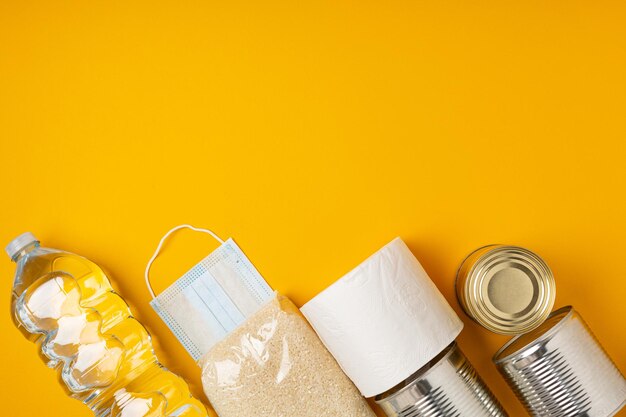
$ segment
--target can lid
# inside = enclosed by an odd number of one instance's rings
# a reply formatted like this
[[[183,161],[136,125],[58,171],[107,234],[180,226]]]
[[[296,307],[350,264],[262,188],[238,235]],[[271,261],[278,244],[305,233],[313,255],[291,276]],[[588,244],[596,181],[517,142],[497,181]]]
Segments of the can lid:
[[[33,243],[38,242],[38,239],[30,232],[25,232],[15,238],[6,246],[5,250],[8,255],[12,260],[27,246]]]
[[[538,327],[548,316],[554,304],[556,291],[554,278],[549,266],[536,254],[522,247],[501,245],[491,245],[479,249],[470,254],[461,265],[457,274],[456,289],[459,302],[468,316],[487,329],[497,333],[512,335],[528,332]]]

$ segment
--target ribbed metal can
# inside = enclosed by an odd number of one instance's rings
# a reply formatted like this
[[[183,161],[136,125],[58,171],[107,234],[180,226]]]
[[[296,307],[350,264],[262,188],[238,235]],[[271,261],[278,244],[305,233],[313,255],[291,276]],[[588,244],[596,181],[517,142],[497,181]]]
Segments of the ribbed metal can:
[[[471,364],[458,347],[455,341],[428,364],[401,384],[375,398],[376,403],[380,406],[389,417],[458,417],[462,416],[481,417],[506,417],[507,415],[497,400],[482,381]]]
[[[494,357],[494,362],[511,387],[531,415],[546,417],[607,417],[615,415],[626,403],[626,380],[609,357],[582,318],[572,307],[568,306],[553,312],[543,324],[532,332],[515,337],[501,348]]]
[[[530,331],[539,326],[549,315],[554,303],[556,291],[555,281],[551,270],[541,257],[527,249],[515,246],[499,245],[490,245],[475,250],[463,261],[457,273],[455,286],[459,303],[468,316],[487,329],[500,334],[514,335]]]

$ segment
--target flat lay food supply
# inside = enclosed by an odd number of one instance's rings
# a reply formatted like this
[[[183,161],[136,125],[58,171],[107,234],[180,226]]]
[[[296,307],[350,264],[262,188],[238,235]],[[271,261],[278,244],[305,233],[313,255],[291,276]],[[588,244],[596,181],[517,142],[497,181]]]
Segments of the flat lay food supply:
[[[625,417],[626,337],[626,0],[349,1],[0,0],[0,286],[0,417],[183,417],[187,414],[211,417],[484,417]],[[23,232],[31,232],[41,244],[13,260],[3,250]]]
[[[196,362],[205,394],[219,417],[375,417],[366,399],[375,402],[388,417],[456,417],[509,416],[462,352],[457,339],[464,325],[402,239],[396,238],[298,309],[288,298],[274,291],[232,238],[224,241],[210,230],[182,224],[165,233],[145,268],[145,283],[152,298],[150,305]],[[16,326],[29,339],[38,344],[44,362],[56,369],[69,395],[85,403],[99,417],[184,417],[208,415],[203,404],[192,397],[185,381],[162,367],[155,357],[148,332],[131,314],[126,302],[114,292],[104,272],[92,262],[72,253],[43,248],[31,233],[23,233],[8,244],[6,251],[17,265],[11,309]],[[541,256],[518,246],[489,245],[472,252],[459,266],[455,282],[458,303],[468,316],[489,331],[513,336],[493,357],[494,364],[532,417],[611,417],[626,405],[626,381],[578,312],[569,305],[552,312],[557,286],[552,272]],[[158,295],[154,292],[150,280],[152,267],[169,237],[182,228],[211,235],[220,245]]]
[[[569,417],[581,416],[590,417],[609,417],[614,415],[626,405],[626,380],[604,350],[578,312],[568,305],[551,313],[556,289],[554,277],[549,267],[537,254],[520,247],[500,245],[489,245],[474,251],[462,263],[458,271],[456,282],[457,295],[460,303],[469,316],[487,329],[499,333],[516,335],[494,355],[493,360],[502,375],[532,416]]]
[[[194,417],[208,416],[204,405],[192,397],[185,381],[162,366],[154,354],[149,334],[141,323],[134,318],[125,300],[114,291],[108,278],[100,267],[83,257],[56,249],[42,248],[32,233],[24,233],[10,242],[6,249],[8,255],[17,265],[12,295],[11,311],[16,327],[31,341],[39,345],[41,357],[48,367],[55,369],[70,396],[83,402],[99,417],[137,417],[141,416]]]

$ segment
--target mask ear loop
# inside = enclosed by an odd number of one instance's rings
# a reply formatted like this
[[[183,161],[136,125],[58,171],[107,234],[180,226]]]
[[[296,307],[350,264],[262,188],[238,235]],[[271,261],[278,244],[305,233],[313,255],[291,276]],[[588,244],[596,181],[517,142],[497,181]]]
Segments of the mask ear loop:
[[[172,228],[162,237],[155,251],[146,266],[144,274],[145,282],[150,293],[154,300],[156,296],[149,280],[149,273],[152,265],[155,260],[158,256],[161,250],[163,245],[169,236],[173,233],[181,229],[186,228],[195,231],[209,234],[219,242],[222,244],[225,242],[218,236],[213,232],[207,229],[197,228],[193,226],[187,224],[183,224]]]

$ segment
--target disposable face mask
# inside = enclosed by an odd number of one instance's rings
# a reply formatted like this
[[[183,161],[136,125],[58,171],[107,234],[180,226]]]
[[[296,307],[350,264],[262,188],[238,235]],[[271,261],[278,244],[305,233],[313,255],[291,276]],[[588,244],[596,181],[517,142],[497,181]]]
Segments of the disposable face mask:
[[[173,228],[164,235],[146,267],[145,280],[153,299],[150,304],[193,358],[197,361],[212,347],[221,340],[274,297],[274,292],[232,239],[224,241],[209,230],[196,228],[189,225],[181,225]],[[149,281],[149,274],[152,264],[160,252],[165,241],[173,232],[185,228],[200,232],[207,233],[217,240],[221,245],[160,294],[156,296]]]

